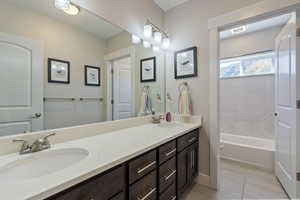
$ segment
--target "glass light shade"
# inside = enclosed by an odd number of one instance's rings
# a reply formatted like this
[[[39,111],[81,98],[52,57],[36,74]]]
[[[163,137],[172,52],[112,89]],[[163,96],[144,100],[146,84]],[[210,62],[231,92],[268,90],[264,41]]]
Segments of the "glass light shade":
[[[143,41],[143,47],[146,48],[150,48],[151,46],[151,44],[147,41]]]
[[[159,52],[160,50],[158,46],[153,46],[152,50],[155,52]]]
[[[64,10],[64,12],[68,14],[69,15],[73,15],[74,16],[79,14],[79,8],[77,6],[70,4],[70,7],[69,8]]]
[[[160,43],[162,40],[162,33],[158,32],[155,32],[154,35],[154,40],[156,43]]]
[[[59,9],[65,10],[69,9],[71,4],[70,1],[71,0],[55,0],[55,7]]]
[[[150,25],[145,25],[144,28],[144,35],[147,39],[148,38],[152,37],[152,26]]]
[[[132,35],[132,43],[134,44],[138,44],[142,41],[141,40],[138,36],[134,35]]]
[[[164,49],[168,49],[170,46],[170,39],[168,38],[164,38],[163,40],[163,44],[162,44]]]

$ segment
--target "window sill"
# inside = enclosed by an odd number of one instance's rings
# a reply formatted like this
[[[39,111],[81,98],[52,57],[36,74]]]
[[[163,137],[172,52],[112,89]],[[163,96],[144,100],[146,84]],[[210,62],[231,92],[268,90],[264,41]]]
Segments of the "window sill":
[[[249,75],[240,76],[230,77],[223,77],[219,79],[221,80],[231,79],[244,78],[259,77],[264,76],[273,76],[276,74],[274,73],[269,73],[267,74],[263,74]]]

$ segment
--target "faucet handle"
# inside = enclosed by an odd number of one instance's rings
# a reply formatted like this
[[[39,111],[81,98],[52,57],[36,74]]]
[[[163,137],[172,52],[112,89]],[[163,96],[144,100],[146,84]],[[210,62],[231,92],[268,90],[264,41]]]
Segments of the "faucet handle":
[[[20,139],[13,139],[12,141],[16,143],[22,143],[22,145],[19,153],[22,154],[24,154],[30,152],[31,148],[29,144],[26,140]]]
[[[24,146],[24,144],[28,144],[29,143],[25,140],[21,139],[13,139],[12,142],[17,143],[22,143]]]
[[[56,133],[52,133],[50,134],[49,134],[42,138],[45,140],[48,140],[48,138],[56,135]]]

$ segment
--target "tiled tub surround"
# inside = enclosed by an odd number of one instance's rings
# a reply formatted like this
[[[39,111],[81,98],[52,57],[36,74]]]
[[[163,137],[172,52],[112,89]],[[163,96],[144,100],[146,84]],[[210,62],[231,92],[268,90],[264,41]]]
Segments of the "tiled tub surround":
[[[245,136],[256,137],[266,139],[274,139],[274,110],[275,112],[274,95],[274,75],[260,75],[258,76],[245,77],[222,79],[220,81],[220,124],[221,132],[231,134]]]
[[[181,126],[169,126],[165,127],[150,123],[150,117],[139,118],[102,123],[62,129],[58,129],[54,131],[45,131],[24,135],[20,138],[33,140],[51,132],[56,132],[58,134],[50,140],[54,144],[50,150],[70,148],[82,148],[87,150],[90,154],[84,160],[69,167],[48,175],[37,178],[24,181],[12,182],[8,180],[0,180],[1,198],[5,199],[16,200],[26,199],[35,200],[43,199],[66,189],[74,185],[90,178],[96,175],[146,152],[178,137],[196,128],[201,127],[201,117],[192,117],[189,123],[181,123]],[[20,156],[17,152],[19,146],[11,143],[12,137],[0,138],[0,144],[2,156],[0,158],[0,167],[5,165],[22,157],[31,156],[27,155]]]

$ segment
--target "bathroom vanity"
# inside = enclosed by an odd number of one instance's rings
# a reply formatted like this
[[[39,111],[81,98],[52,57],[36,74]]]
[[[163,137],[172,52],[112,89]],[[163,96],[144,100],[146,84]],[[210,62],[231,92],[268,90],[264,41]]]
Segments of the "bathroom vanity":
[[[158,147],[128,161],[123,163],[118,166],[66,190],[47,199],[52,200],[95,200],[99,199],[104,200],[123,200],[127,199],[132,200],[152,200],[156,199],[165,200],[174,200],[184,192],[193,181],[198,172],[198,139],[199,129],[196,129],[188,133]]]
[[[137,118],[82,126],[56,130],[56,135],[50,138],[51,148],[40,152],[19,155],[15,148],[9,154],[7,150],[14,146],[21,147],[11,141],[16,138],[32,141],[48,135],[50,131],[44,131],[21,136],[14,136],[1,139],[2,153],[0,157],[0,178],[1,198],[13,200],[89,200],[97,199],[106,200],[149,200],[156,199],[169,200],[178,199],[195,179],[198,173],[198,155],[199,131],[202,125],[201,116],[196,116],[189,122],[179,122],[175,121],[170,123],[152,124],[151,117]],[[3,150],[7,151],[5,155]]]

